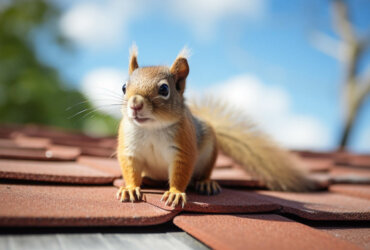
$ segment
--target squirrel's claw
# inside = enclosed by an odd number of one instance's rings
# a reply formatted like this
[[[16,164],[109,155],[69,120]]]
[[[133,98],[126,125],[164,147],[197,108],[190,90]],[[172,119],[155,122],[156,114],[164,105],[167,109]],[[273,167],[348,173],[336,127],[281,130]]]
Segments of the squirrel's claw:
[[[165,205],[168,206],[175,207],[180,204],[180,200],[181,201],[181,205],[183,209],[186,203],[186,194],[178,191],[166,191],[163,195],[161,199],[161,201],[166,201]]]
[[[204,180],[202,181],[197,181],[195,187],[197,193],[207,195],[215,195],[221,192],[221,188],[219,184],[215,181],[211,180]]]
[[[118,199],[122,202],[130,201],[132,202],[141,200],[141,192],[140,187],[127,188],[122,186],[123,187],[120,187],[116,195],[117,199]]]

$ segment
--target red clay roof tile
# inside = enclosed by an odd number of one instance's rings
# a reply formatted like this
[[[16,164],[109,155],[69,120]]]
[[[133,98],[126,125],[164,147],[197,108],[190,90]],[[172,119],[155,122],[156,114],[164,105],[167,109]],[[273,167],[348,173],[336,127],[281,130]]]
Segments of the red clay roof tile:
[[[279,209],[279,206],[265,199],[261,196],[255,193],[247,191],[240,191],[223,188],[222,192],[217,195],[209,196],[196,194],[193,192],[187,192],[187,202],[183,210],[192,212],[213,213],[241,213],[264,212],[273,211]],[[166,202],[160,201],[163,193],[146,193],[144,189],[145,200],[149,203],[164,209],[172,211],[175,209],[164,205]],[[174,210],[180,209],[179,207]]]
[[[326,152],[320,151],[322,152],[317,151],[313,151],[303,150],[304,151],[298,150],[294,150],[293,152],[304,158],[320,158],[331,159],[335,156],[335,152]]]
[[[106,148],[94,147],[89,147],[83,146],[85,147],[80,147],[81,151],[81,154],[84,155],[90,156],[103,157],[111,158],[112,157],[115,155],[116,151],[115,149]]]
[[[332,159],[320,158],[311,158],[305,157],[307,158],[302,158],[304,165],[305,168],[310,172],[327,172],[333,168],[334,166],[334,162]]]
[[[350,183],[348,184],[355,183],[353,184],[359,183],[366,184],[370,184],[370,169],[364,168],[357,168],[349,167],[337,166],[330,171],[330,175],[332,180],[332,183]]]
[[[358,167],[370,168],[370,155],[359,155],[348,152],[340,152],[335,154],[335,161],[337,164]]]
[[[353,155],[349,161],[349,165],[352,166],[357,167],[361,167],[370,168],[370,155]]]
[[[348,195],[366,199],[370,200],[370,185],[365,185],[347,184],[334,184],[330,186],[330,191],[333,192],[340,193]]]
[[[68,183],[91,184],[107,184],[112,183],[114,179],[118,177],[114,175],[94,169],[84,165],[73,162],[56,162],[36,161],[14,160],[0,160],[0,178],[24,180],[43,181],[53,182]]]
[[[216,180],[219,184],[223,186],[238,187],[264,187],[264,186],[259,180],[252,177],[250,175],[240,168],[234,166],[231,168],[215,168],[211,174],[211,178],[212,180]]]
[[[0,184],[0,196],[2,200],[0,204],[0,226],[107,226],[121,226],[136,225],[134,226],[161,224],[168,221],[174,217],[177,212],[166,211],[146,203],[121,203],[115,199],[116,188],[112,187],[68,186],[34,185],[22,185]]]
[[[362,228],[364,227],[357,228],[351,227],[353,228],[349,228],[343,227],[345,228],[317,228],[320,230],[328,233],[336,237],[346,241],[350,242],[359,246],[363,248],[364,249],[370,249],[370,228]]]
[[[265,214],[257,215],[213,215],[186,214],[175,217],[174,222],[177,226],[203,242],[213,249],[305,249],[360,249],[355,245],[350,243],[336,238],[324,232],[309,227],[278,215]]]
[[[355,198],[339,194],[327,192],[305,193],[274,192],[274,191],[256,191],[260,194],[265,195],[265,198],[278,205],[282,206],[282,212],[296,215],[303,218],[311,220],[370,220],[370,201],[365,199]]]
[[[4,147],[0,148],[0,159],[14,159],[35,160],[43,160],[48,159],[49,154],[46,149],[32,148],[13,148],[15,147],[9,148],[2,148]]]
[[[118,177],[121,177],[122,172],[119,164],[117,159],[115,158],[94,157],[92,156],[82,156],[78,157],[77,162],[99,170],[105,172],[112,174]]]
[[[77,158],[81,153],[81,152],[80,148],[76,147],[64,146],[56,145],[52,145],[50,146],[49,146],[47,151],[46,153],[48,160],[56,160],[71,161],[75,161]]]
[[[46,149],[51,143],[50,139],[44,138],[35,138],[23,136],[16,136],[15,138],[9,139],[0,139],[0,147],[3,148],[19,148],[17,147],[25,148],[29,148]]]
[[[79,148],[74,147],[58,146],[53,145],[46,148],[40,148],[18,147],[10,147],[8,148],[4,147],[0,147],[0,159],[13,159],[32,160],[65,161],[70,161],[75,160],[79,156],[81,152]]]
[[[216,168],[230,168],[235,164],[233,160],[229,157],[223,154],[224,153],[219,153],[216,160],[215,165]]]

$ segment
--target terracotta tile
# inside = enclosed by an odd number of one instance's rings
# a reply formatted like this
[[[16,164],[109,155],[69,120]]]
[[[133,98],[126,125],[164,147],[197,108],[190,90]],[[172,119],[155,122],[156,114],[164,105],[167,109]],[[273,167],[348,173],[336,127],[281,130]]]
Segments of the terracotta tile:
[[[341,193],[347,195],[353,196],[370,200],[370,185],[365,185],[347,184],[334,184],[330,186],[330,191],[332,192]]]
[[[2,124],[0,126],[0,138],[10,138],[12,133],[13,133],[15,129],[10,127],[11,126],[7,125],[9,126]]]
[[[345,167],[338,166],[334,168],[330,171],[330,174],[332,182],[333,183],[344,183],[363,184],[370,184],[370,169],[363,168],[363,169],[359,168]]]
[[[100,145],[102,147],[116,149],[117,147],[117,138],[115,137],[108,137],[106,138],[100,138],[99,146]]]
[[[120,178],[121,179],[116,179],[113,181],[113,185],[118,188],[120,188],[120,187],[125,185],[124,179]]]
[[[370,169],[364,168],[357,168],[341,166],[337,166],[331,170],[330,173],[334,175],[356,175],[370,177]]]
[[[19,159],[38,160],[47,159],[47,150],[45,149],[31,148],[17,148],[11,147],[13,148],[0,148],[0,158],[3,159]]]
[[[340,165],[347,165],[351,166],[358,167],[370,168],[370,155],[361,155],[355,154],[348,152],[337,152],[339,153],[335,154],[335,162]]]
[[[112,140],[108,140],[103,138],[93,138],[81,135],[75,134],[58,135],[60,134],[49,137],[53,144],[64,146],[77,147],[81,149],[81,154],[90,156],[105,157],[111,157],[115,154],[116,150],[115,146],[112,142]],[[32,132],[31,135],[35,135]],[[42,132],[41,135],[45,135]],[[47,132],[45,136],[49,134]],[[35,134],[38,135],[38,133]]]
[[[215,168],[212,173],[211,178],[211,179],[216,180],[219,184],[223,186],[238,187],[258,187],[260,188],[265,186],[259,181],[259,180],[252,177],[244,170],[238,167],[235,166],[231,168]]]
[[[17,136],[13,136],[13,139],[17,145],[21,147],[40,148],[46,148],[51,145],[51,140],[47,138],[27,137],[29,136],[19,135],[15,135]]]
[[[319,158],[313,158],[315,157],[310,158],[306,157],[307,158],[302,158],[304,166],[309,172],[327,172],[334,167],[334,163],[333,159]]]
[[[108,138],[95,138],[84,135],[80,133],[66,131],[61,129],[44,126],[38,125],[28,125],[26,126],[16,126],[13,128],[7,128],[8,132],[11,132],[12,137],[16,137],[15,133],[21,135],[30,137],[47,138],[52,141],[53,144],[68,146],[85,147],[93,147],[109,149],[116,149],[116,143],[114,143],[114,137]]]
[[[318,172],[312,172],[314,173],[310,173],[308,177],[313,180],[315,181],[317,189],[320,190],[327,190],[331,184],[332,183],[330,175],[328,173]]]
[[[349,164],[352,166],[359,167],[363,167],[370,168],[370,155],[355,155],[350,159]]]
[[[79,148],[74,147],[56,146],[52,145],[47,148],[42,148],[34,147],[36,148],[24,147],[19,147],[15,145],[11,145],[8,148],[4,147],[0,147],[0,158],[7,159],[40,160],[46,160],[50,161],[54,160],[59,161],[61,160],[66,161],[71,161],[76,159],[81,153]]]
[[[21,137],[18,136],[17,138],[9,139],[0,139],[0,148],[23,148],[42,149],[46,149],[49,145],[50,147],[50,141],[49,139],[41,138],[35,138],[25,137],[21,136]]]
[[[332,159],[336,152],[328,152],[320,151],[322,152],[316,151],[309,151],[303,150],[305,151],[295,150],[294,150],[291,152],[295,153],[304,158],[315,158],[328,159]]]
[[[94,157],[92,156],[80,156],[77,160],[77,162],[105,172],[107,172],[116,176],[121,177],[121,171],[120,166],[117,159],[115,158]]]
[[[14,140],[10,139],[0,138],[0,148],[9,148],[18,147],[17,143]]]
[[[0,184],[0,196],[2,200],[0,204],[0,226],[109,226],[148,225],[160,224],[168,221],[177,213],[163,210],[149,204],[143,202],[139,203],[121,203],[115,199],[116,188],[112,187],[66,186],[56,186],[18,185]]]
[[[277,215],[266,214],[254,215],[210,215],[184,214],[175,217],[174,223],[179,227],[204,243],[213,249],[314,249],[360,249],[355,245],[350,243],[336,238],[326,233]]]
[[[370,228],[362,228],[357,227],[353,228],[317,228],[320,230],[328,233],[336,237],[341,239],[352,243],[363,248],[364,249],[370,249]]]
[[[81,151],[81,154],[84,155],[90,156],[103,157],[109,158],[114,157],[116,153],[116,149],[105,148],[95,147],[90,147],[82,146],[84,147],[80,147]]]
[[[47,151],[46,154],[48,160],[57,160],[72,161],[76,160],[81,153],[81,150],[77,147],[64,146],[56,145],[52,145],[50,146],[49,146]]]
[[[292,193],[284,192],[262,191],[255,191],[265,196],[264,198],[281,206],[282,206],[282,212],[296,215],[303,218],[311,220],[370,220],[370,201],[365,199],[355,198],[335,193],[327,192],[305,193]]]
[[[16,128],[16,130],[25,135],[35,137],[44,137],[53,139],[55,138],[76,139],[81,140],[79,141],[88,140],[93,140],[92,138],[82,134],[78,132],[67,131],[66,129],[52,127],[41,125],[25,125],[27,126],[23,126]]]
[[[0,160],[0,178],[25,180],[42,181],[69,183],[94,184],[105,184],[112,183],[117,176],[103,172],[75,162],[58,162],[36,161],[12,160]]]
[[[224,153],[219,153],[215,163],[215,167],[218,168],[231,168],[234,164],[233,160],[229,157],[223,154]]]
[[[78,138],[70,137],[72,138],[66,137],[55,137],[57,138],[52,138],[52,142],[55,144],[63,145],[68,146],[85,147],[89,148],[90,147],[102,148],[107,149],[111,149],[115,150],[117,148],[111,146],[105,142],[105,140],[98,138],[90,138],[88,137]]]
[[[255,193],[248,191],[241,191],[228,189],[224,188],[220,194],[212,196],[198,195],[191,191],[187,192],[187,202],[183,210],[186,211],[208,213],[240,213],[263,212],[273,211],[278,209],[280,207],[266,200],[261,196]],[[177,210],[181,207],[175,208],[165,206],[165,202],[160,201],[163,191],[155,194],[153,193],[145,193],[144,189],[145,196],[145,200],[149,203],[167,210]]]

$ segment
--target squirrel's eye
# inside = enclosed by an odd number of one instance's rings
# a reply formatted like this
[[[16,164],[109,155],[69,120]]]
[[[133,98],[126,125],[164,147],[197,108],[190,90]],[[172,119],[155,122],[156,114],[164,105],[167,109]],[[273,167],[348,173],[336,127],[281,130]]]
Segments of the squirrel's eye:
[[[124,83],[122,87],[122,90],[125,95],[126,93],[126,83]]]
[[[163,96],[165,97],[168,96],[169,92],[169,88],[167,84],[163,84],[159,87],[158,94]]]

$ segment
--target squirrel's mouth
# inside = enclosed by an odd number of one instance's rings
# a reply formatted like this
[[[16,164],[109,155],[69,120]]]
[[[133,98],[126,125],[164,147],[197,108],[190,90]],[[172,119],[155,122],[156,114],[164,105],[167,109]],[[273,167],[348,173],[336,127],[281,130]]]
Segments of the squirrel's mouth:
[[[152,119],[148,118],[143,118],[135,117],[134,120],[139,123],[144,123]]]

